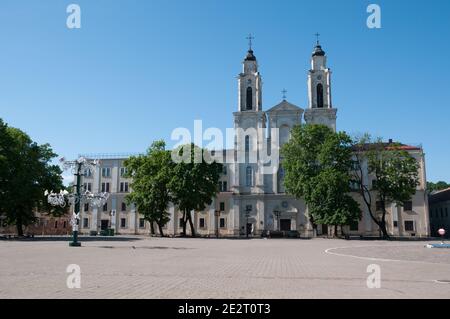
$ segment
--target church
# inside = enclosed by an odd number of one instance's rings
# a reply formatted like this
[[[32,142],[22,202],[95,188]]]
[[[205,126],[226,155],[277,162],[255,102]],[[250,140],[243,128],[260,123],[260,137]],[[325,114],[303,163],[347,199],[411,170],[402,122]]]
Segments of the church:
[[[327,236],[331,230],[325,225],[312,225],[308,218],[308,209],[303,200],[294,198],[286,193],[283,184],[283,173],[282,163],[271,173],[267,173],[263,163],[257,160],[250,160],[248,154],[250,150],[259,150],[276,142],[280,147],[289,140],[291,130],[295,125],[310,124],[323,124],[336,131],[337,108],[332,104],[331,70],[327,67],[327,57],[318,40],[311,55],[311,68],[308,73],[307,81],[308,101],[305,109],[288,102],[285,98],[278,104],[263,111],[263,97],[262,79],[257,59],[251,45],[242,63],[242,70],[238,77],[238,98],[237,109],[234,113],[234,130],[244,132],[254,129],[269,132],[266,134],[244,135],[236,134],[235,149],[222,151],[224,155],[235,160],[226,162],[219,183],[219,192],[209,207],[203,211],[193,211],[193,221],[197,235],[211,237],[259,237],[274,233],[292,237],[304,237]],[[99,156],[85,155],[85,157],[101,159],[101,168],[94,172],[88,172],[83,178],[84,188],[94,192],[105,191],[111,194],[104,207],[94,208],[84,205],[81,214],[80,233],[96,234],[109,228],[114,229],[117,234],[149,234],[150,226],[134,207],[126,204],[125,197],[131,189],[130,185],[132,181],[124,176],[125,169],[123,165],[126,156]],[[428,203],[426,193],[425,159],[422,147],[405,145],[409,153],[416,158],[420,167],[420,184],[412,200],[400,207],[394,203],[388,207],[387,226],[391,236],[424,237],[429,235]],[[362,213],[362,218],[359,223],[346,227],[346,233],[361,236],[378,236],[378,227],[371,219],[362,201],[355,192],[355,199],[359,200]],[[181,222],[182,212],[172,205],[169,208],[171,219],[164,228],[165,234],[175,236],[180,234],[182,230]],[[243,154],[243,160],[236,160],[236,154]],[[272,136],[273,128],[278,133]],[[365,180],[374,181],[369,176]],[[188,235],[191,230],[187,227]]]

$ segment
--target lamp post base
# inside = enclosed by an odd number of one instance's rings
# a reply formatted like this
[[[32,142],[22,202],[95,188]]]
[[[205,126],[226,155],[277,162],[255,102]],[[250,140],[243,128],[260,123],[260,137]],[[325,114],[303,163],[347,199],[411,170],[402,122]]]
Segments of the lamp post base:
[[[72,243],[71,241],[69,244],[69,246],[72,247],[80,247],[82,243],[78,242],[78,229],[76,228],[77,229],[73,231]]]

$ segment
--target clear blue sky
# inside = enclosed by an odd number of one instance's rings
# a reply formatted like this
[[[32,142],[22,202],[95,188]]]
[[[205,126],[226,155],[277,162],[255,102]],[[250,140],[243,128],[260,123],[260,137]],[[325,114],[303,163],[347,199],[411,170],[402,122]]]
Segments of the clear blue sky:
[[[50,0],[42,1],[0,0],[0,115],[9,125],[23,129],[40,143],[49,142],[60,156],[74,158],[80,153],[125,152],[143,152],[153,140],[163,138],[171,145],[170,134],[175,127],[193,128],[194,119],[202,119],[205,127],[232,127],[232,112],[237,110],[237,76],[247,49],[246,35],[251,32],[255,35],[254,48],[264,81],[263,106],[266,110],[281,101],[281,89],[287,88],[289,101],[303,107],[307,104],[306,80],[316,32],[320,32],[322,44],[333,72],[333,101],[338,110],[338,128],[352,134],[364,132],[409,143],[422,144],[426,153],[428,180],[450,180],[450,40],[450,1],[356,1],[308,1],[214,0],[156,1]],[[66,26],[66,7],[71,3],[80,4],[82,12],[82,29],[69,31]],[[366,7],[371,3],[380,4],[382,11],[382,30],[368,29]]]

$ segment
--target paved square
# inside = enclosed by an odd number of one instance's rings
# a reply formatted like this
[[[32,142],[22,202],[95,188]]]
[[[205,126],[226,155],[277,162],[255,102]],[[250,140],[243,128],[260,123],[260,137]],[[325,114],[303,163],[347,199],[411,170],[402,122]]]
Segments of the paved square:
[[[85,241],[82,248],[69,248],[66,241],[36,241],[30,242],[0,241],[0,298],[450,298],[450,284],[436,282],[436,280],[450,281],[450,249],[424,249],[425,242],[350,241],[327,239],[299,240],[290,239],[254,239],[250,240],[208,239],[133,238],[129,240],[121,240],[117,236],[114,241]],[[81,289],[69,289],[66,284],[67,276],[66,269],[69,264],[78,264],[81,268]],[[369,264],[378,264],[381,268],[381,288],[368,289],[366,282],[369,275],[367,268]]]

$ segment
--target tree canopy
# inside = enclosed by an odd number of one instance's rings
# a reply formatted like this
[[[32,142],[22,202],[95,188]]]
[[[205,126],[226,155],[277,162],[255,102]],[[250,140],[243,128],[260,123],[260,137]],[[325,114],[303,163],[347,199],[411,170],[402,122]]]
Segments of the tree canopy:
[[[355,157],[358,164],[358,170],[354,171],[353,179],[358,183],[362,197],[373,221],[379,226],[384,238],[390,238],[386,226],[386,208],[388,203],[395,203],[400,206],[404,206],[404,202],[409,201],[414,194],[419,183],[419,178],[418,174],[419,166],[417,160],[401,147],[401,143],[384,143],[381,138],[374,140],[367,134],[356,140],[353,148]],[[373,208],[373,196],[380,204],[381,212],[381,216],[377,215]],[[365,176],[370,179],[374,178],[375,182],[371,184],[376,186],[371,189],[370,182]],[[367,176],[362,169],[364,165],[368,167]]]
[[[170,181],[173,164],[171,160],[170,151],[165,150],[165,142],[161,140],[154,142],[148,150],[146,155],[128,158],[125,162],[128,171],[127,175],[133,178],[131,185],[133,190],[127,197],[127,202],[135,204],[138,210],[151,224],[155,222],[158,226],[160,234],[163,237],[163,226],[171,219],[167,210],[172,198],[168,186]]]
[[[186,223],[189,222],[191,230],[191,235],[195,237],[195,229],[192,221],[191,210],[201,211],[205,209],[207,205],[211,204],[214,197],[218,192],[218,182],[222,171],[223,165],[217,162],[207,163],[203,155],[199,161],[199,156],[204,154],[207,150],[201,149],[193,144],[181,146],[174,151],[180,158],[184,157],[185,160],[177,162],[174,167],[169,185],[174,204],[178,206],[183,213],[183,234],[186,234]],[[185,152],[190,152],[190,156],[186,156]]]
[[[325,125],[304,125],[294,127],[291,132],[291,139],[282,148],[282,164],[285,170],[284,184],[288,193],[298,198],[303,198],[308,206],[310,220],[315,224],[336,225],[344,226],[359,220],[360,216],[360,210],[356,201],[349,195],[351,178],[350,171],[352,164],[351,138],[343,132],[334,132]]]
[[[53,207],[48,203],[44,193],[45,190],[57,190],[63,189],[62,176],[60,167],[51,163],[53,159],[57,156],[52,150],[49,144],[45,144],[39,145],[35,142],[24,132],[16,128],[10,127],[0,119],[0,213],[6,217],[7,224],[16,225],[19,237],[23,235],[23,226],[29,225],[35,222],[35,217],[34,210],[41,212],[45,212],[55,215],[61,215],[67,211],[64,209]]]

